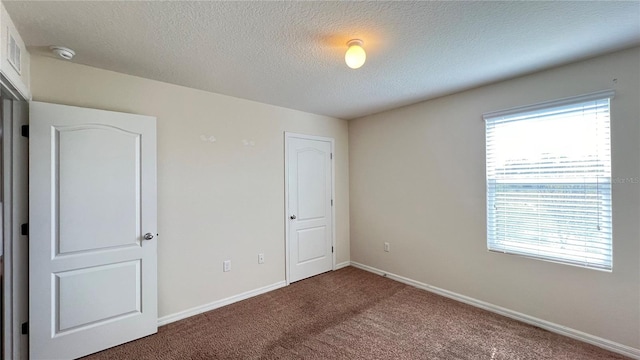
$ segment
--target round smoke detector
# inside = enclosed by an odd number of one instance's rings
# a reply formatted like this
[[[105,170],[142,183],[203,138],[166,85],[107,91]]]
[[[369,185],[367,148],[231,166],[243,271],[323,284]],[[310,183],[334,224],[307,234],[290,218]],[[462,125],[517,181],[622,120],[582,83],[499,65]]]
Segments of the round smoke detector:
[[[54,54],[61,58],[66,60],[70,60],[75,56],[75,52],[72,50],[66,47],[60,46],[51,46],[50,49]]]

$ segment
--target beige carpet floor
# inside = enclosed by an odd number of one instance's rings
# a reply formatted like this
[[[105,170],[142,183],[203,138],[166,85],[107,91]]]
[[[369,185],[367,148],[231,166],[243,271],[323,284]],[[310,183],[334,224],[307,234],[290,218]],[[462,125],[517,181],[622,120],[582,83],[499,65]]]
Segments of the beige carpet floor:
[[[320,275],[262,295],[161,327],[157,334],[88,356],[86,360],[115,359],[377,359],[552,359],[556,360],[571,359],[628,359],[623,356],[464,304],[351,267]]]

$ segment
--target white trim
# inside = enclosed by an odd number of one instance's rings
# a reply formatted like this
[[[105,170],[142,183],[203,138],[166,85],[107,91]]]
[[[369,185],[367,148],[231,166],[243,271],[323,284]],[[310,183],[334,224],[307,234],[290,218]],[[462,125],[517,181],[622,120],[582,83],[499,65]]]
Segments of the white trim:
[[[640,349],[638,349],[580,331],[508,309],[450,291],[433,286],[411,279],[356,262],[351,261],[350,265],[363,270],[387,277],[393,280],[449,298],[464,303],[495,313],[559,334],[565,336],[591,344],[604,349],[636,359],[640,359]]]
[[[335,189],[336,188],[335,183],[335,139],[329,137],[331,146],[331,153],[330,157],[331,167],[331,210],[332,232],[332,270],[336,271],[336,256],[337,252],[336,235],[336,202],[337,204]]]
[[[2,213],[3,233],[3,286],[2,293],[4,306],[1,317],[3,326],[2,331],[3,353],[1,358],[13,359],[15,350],[14,347],[14,334],[17,330],[14,328],[13,309],[13,303],[15,299],[12,282],[14,271],[22,270],[16,265],[14,270],[12,246],[14,242],[14,237],[20,241],[18,234],[14,234],[13,229],[13,185],[13,140],[14,142],[13,131],[12,102],[1,98],[2,104],[1,108],[2,112],[1,120],[3,124],[2,129],[3,133],[2,150],[2,171],[4,179],[2,191],[3,193]]]
[[[523,106],[520,106],[496,111],[488,112],[483,114],[483,119],[486,120],[490,118],[500,117],[517,113],[533,111],[540,109],[546,108],[566,105],[594,100],[607,98],[612,99],[615,94],[615,90],[604,90],[596,92],[554,100]]]
[[[225,306],[237,302],[259,295],[287,286],[284,280],[276,283],[239,294],[196,307],[158,318],[158,326],[164,325],[196,315]]]
[[[336,212],[335,181],[335,140],[334,138],[289,132],[284,132],[284,155],[285,181],[284,185],[285,189],[285,212],[284,216],[285,222],[285,277],[286,285],[290,285],[290,265],[289,226],[289,212],[288,169],[288,140],[291,138],[297,138],[311,140],[326,141],[330,143],[331,147],[331,197],[333,201],[333,205],[331,206],[332,236],[331,242],[333,250],[332,257],[332,270],[336,270],[336,255],[337,251],[336,240],[336,220],[335,216]]]
[[[183,311],[158,318],[158,327],[193,316],[212,310],[240,301],[278,289],[289,285],[284,281],[280,281],[280,282],[236,295],[223,299],[189,309]],[[350,261],[346,261],[335,265],[335,270],[337,270],[351,265]]]
[[[285,209],[284,213],[285,231],[285,282],[287,286],[291,283],[289,282],[290,276],[290,270],[289,266],[290,260],[289,235],[290,228],[289,215],[289,204],[288,177],[289,170],[288,147],[288,132],[284,132],[284,177]]]
[[[3,167],[2,171],[5,180],[2,190],[4,194],[4,202],[2,206],[3,240],[4,278],[3,299],[5,303],[2,316],[4,324],[3,331],[4,353],[0,355],[7,359],[19,359],[28,357],[27,336],[21,334],[21,323],[28,321],[29,312],[28,285],[28,259],[27,238],[21,234],[20,225],[28,222],[28,141],[21,136],[21,125],[28,125],[28,103],[23,101],[8,98],[4,86],[0,85],[3,93],[2,102],[3,141],[2,146]]]
[[[8,99],[19,100],[23,100],[27,101],[31,100],[30,95],[28,97],[22,96],[19,90],[15,88],[10,80],[1,73],[0,74],[0,84],[2,91],[2,93],[6,95]]]

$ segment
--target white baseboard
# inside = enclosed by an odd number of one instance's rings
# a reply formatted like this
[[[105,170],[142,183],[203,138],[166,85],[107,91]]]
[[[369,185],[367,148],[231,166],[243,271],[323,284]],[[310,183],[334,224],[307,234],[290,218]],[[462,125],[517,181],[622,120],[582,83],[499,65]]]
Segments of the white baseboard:
[[[215,309],[265,293],[286,286],[285,280],[280,282],[256,289],[252,290],[236,295],[199,306],[176,313],[165,316],[158,319],[158,326],[164,325]]]
[[[240,301],[283,287],[287,285],[285,281],[282,281],[277,283],[260,288],[249,291],[233,296],[196,307],[158,318],[158,326],[164,325],[212,310]],[[335,265],[335,271],[350,265],[350,261],[346,261]]]
[[[575,339],[594,345],[607,350],[640,360],[640,349],[635,348],[618,343],[570,328],[505,308],[482,301],[430,285],[359,263],[351,261],[350,265],[363,270],[388,277],[393,280],[449,298],[511,318],[549,331]]]

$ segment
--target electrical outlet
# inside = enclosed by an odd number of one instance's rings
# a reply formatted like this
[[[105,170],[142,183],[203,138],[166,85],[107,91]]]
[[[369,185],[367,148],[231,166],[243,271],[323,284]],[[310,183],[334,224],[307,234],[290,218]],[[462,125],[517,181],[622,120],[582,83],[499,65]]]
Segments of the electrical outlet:
[[[224,261],[223,262],[223,272],[229,272],[231,269],[231,262],[230,260],[226,260]]]
[[[387,242],[385,242],[384,245],[384,250],[385,252],[389,252],[390,250],[390,244]]]

